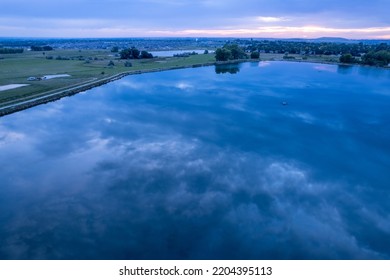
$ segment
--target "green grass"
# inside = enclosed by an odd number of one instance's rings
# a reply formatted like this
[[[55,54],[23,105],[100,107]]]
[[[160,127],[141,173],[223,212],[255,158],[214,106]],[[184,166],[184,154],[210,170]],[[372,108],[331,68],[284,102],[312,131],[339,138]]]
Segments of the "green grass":
[[[336,63],[340,62],[338,56],[334,55],[311,55],[305,56],[307,55],[294,54],[290,54],[288,55],[295,58],[293,59],[287,59],[288,62],[289,61],[305,61],[309,62],[328,63]],[[276,60],[274,61],[282,60],[287,60],[282,57],[285,55],[284,54],[280,54],[274,53],[276,54],[270,53],[261,53],[260,55],[260,59],[263,60],[269,61],[270,60]]]
[[[163,70],[176,67],[186,67],[197,64],[211,63],[215,61],[214,54],[202,55],[196,55],[184,58],[158,58],[143,60],[131,60],[133,67],[124,67],[125,61],[117,58],[112,52],[101,50],[56,50],[44,53],[40,52],[26,52],[19,54],[2,55],[3,59],[0,60],[0,85],[17,84],[29,84],[29,86],[19,88],[0,92],[0,104],[4,104],[44,93],[49,92],[98,79],[105,78],[120,73],[131,71]],[[48,80],[36,81],[27,81],[28,77],[39,77],[53,74],[68,74],[72,77],[57,78]],[[55,60],[59,56],[73,59],[71,60]],[[107,67],[110,60],[114,62],[115,66]],[[52,56],[53,60],[46,59],[46,56]],[[85,60],[78,60],[81,59],[89,59],[87,64]]]

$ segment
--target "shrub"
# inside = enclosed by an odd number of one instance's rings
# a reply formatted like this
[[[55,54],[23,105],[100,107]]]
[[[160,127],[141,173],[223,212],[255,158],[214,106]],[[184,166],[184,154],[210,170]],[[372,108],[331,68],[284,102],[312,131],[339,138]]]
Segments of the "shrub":
[[[349,53],[345,54],[344,54],[340,56],[339,61],[342,63],[353,63],[355,60],[355,58]]]
[[[260,53],[257,51],[255,51],[251,53],[251,59],[259,59],[260,57]]]

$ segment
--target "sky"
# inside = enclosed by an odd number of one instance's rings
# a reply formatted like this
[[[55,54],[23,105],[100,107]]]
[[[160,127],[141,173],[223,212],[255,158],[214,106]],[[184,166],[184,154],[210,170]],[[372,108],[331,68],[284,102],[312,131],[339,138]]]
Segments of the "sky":
[[[341,37],[353,39],[390,39],[390,0],[347,0],[343,1],[335,0],[316,1],[312,0],[153,0],[72,0],[60,1],[38,0],[33,1],[21,0],[2,0],[0,11],[0,37],[223,37],[296,38]]]

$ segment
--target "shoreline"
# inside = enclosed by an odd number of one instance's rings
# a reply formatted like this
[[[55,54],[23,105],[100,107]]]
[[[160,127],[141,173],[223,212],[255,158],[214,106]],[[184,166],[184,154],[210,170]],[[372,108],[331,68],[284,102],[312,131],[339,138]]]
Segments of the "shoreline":
[[[306,63],[312,63],[332,65],[357,66],[368,66],[366,65],[360,65],[334,62],[303,60],[268,60],[246,59],[240,59],[242,60],[226,61],[205,63],[171,67],[167,68],[161,68],[142,70],[129,71],[116,74],[112,76],[98,80],[87,82],[80,85],[72,86],[68,88],[55,90],[53,93],[42,93],[35,97],[30,98],[26,100],[20,100],[4,106],[0,108],[0,118],[7,115],[28,109],[40,105],[56,101],[65,97],[73,96],[77,94],[109,83],[130,75],[137,75],[147,73],[161,72],[166,71],[182,69],[191,68],[230,64],[236,64],[248,62],[275,61]],[[389,70],[390,68],[386,67],[374,67]]]
[[[178,66],[166,68],[161,68],[142,70],[129,71],[116,74],[112,76],[105,78],[97,80],[84,83],[83,84],[63,89],[59,89],[51,93],[42,93],[35,97],[33,96],[27,100],[23,100],[15,101],[11,104],[0,107],[0,117],[4,116],[21,111],[40,105],[56,101],[65,97],[73,96],[77,94],[91,89],[97,87],[104,85],[130,75],[137,75],[146,73],[161,72],[165,71],[182,69],[191,68],[203,67],[217,65],[230,64],[225,62],[221,63],[217,62],[210,62],[212,63],[194,64],[183,66]],[[232,63],[238,63],[249,62],[253,60],[244,60],[242,61],[235,61]]]

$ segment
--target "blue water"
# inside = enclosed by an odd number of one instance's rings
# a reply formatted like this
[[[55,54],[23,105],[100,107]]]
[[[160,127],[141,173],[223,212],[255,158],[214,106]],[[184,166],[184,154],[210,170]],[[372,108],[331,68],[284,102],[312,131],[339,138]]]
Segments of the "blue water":
[[[285,62],[262,62],[134,75],[71,97],[0,118],[0,259],[390,259],[390,71],[385,69]]]
[[[152,56],[159,57],[172,57],[177,54],[191,53],[194,52],[198,54],[203,54],[205,50],[206,49],[198,50],[194,50],[190,49],[192,50],[180,50],[162,51],[151,51],[150,53],[154,55]],[[213,53],[215,51],[209,51],[209,53]]]

